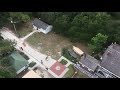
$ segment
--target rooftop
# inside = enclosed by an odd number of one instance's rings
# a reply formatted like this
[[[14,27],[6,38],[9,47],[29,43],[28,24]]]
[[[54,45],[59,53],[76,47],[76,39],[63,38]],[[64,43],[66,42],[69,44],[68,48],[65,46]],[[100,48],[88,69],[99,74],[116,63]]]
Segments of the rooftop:
[[[98,60],[91,56],[87,54],[84,54],[81,58],[80,62],[93,71],[95,70],[100,63]]]
[[[28,64],[28,61],[17,52],[16,51],[14,52],[13,53],[9,55],[10,61],[13,67],[16,71],[17,72],[18,71],[22,68]]]
[[[34,25],[39,28],[41,28],[45,30],[46,30],[49,25],[48,24],[44,22],[39,19],[35,18],[33,22],[32,21],[33,25]]]
[[[111,44],[107,49],[103,55],[103,60],[102,58],[101,66],[105,68],[115,74],[120,77],[120,45],[116,44]]]
[[[43,78],[41,77],[36,73],[32,70],[28,72],[21,78]]]

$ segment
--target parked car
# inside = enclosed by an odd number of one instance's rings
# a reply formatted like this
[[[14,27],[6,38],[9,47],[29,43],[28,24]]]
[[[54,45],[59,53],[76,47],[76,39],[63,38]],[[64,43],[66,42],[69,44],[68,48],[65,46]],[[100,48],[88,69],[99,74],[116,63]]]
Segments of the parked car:
[[[78,57],[78,55],[73,51],[69,49],[68,51],[69,55],[70,55],[74,58],[77,59]]]

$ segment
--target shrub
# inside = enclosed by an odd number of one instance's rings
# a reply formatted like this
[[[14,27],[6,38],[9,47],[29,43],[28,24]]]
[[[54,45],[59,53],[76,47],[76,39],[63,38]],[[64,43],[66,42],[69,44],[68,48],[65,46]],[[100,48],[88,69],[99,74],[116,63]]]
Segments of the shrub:
[[[1,65],[4,66],[10,66],[11,64],[10,63],[10,59],[9,61],[8,57],[5,57],[1,59]]]
[[[19,51],[19,54],[25,58],[27,60],[29,60],[29,57],[25,54],[24,53]]]
[[[63,59],[59,62],[62,63],[63,65],[67,65],[65,64],[69,63],[65,60]]]
[[[11,68],[0,68],[0,78],[15,78],[16,74],[14,70],[10,67]]]
[[[32,61],[29,65],[29,67],[32,67],[37,63]]]

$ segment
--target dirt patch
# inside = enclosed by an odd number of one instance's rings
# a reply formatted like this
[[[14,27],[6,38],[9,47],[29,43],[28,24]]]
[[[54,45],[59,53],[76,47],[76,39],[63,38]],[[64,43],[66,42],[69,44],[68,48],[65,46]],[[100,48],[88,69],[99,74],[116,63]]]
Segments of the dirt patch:
[[[35,33],[27,39],[27,42],[39,51],[44,54],[48,54],[52,56],[51,57],[57,60],[62,56],[60,55],[62,51],[62,49],[66,47],[68,48],[72,48],[72,44],[73,45],[77,46],[85,52],[88,52],[89,51],[86,46],[80,43],[74,43],[70,42],[70,41],[69,39],[54,33],[55,32],[51,32],[47,34],[39,33]]]

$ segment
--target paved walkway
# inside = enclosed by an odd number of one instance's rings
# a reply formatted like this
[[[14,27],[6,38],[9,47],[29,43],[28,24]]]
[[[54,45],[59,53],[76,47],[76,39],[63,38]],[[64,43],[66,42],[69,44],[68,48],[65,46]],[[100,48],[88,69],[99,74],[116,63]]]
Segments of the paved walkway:
[[[27,55],[28,55],[28,57],[32,58],[30,59],[36,62],[38,64],[43,68],[45,69],[47,68],[45,67],[50,68],[53,64],[57,61],[51,58],[48,59],[50,60],[46,60],[46,58],[47,56],[37,51],[31,47],[26,43],[25,42],[26,46],[23,46],[22,42],[23,44],[23,41],[18,38],[13,34],[15,33],[13,33],[9,30],[4,30],[2,31],[1,32],[2,36],[6,39],[10,39],[10,40],[18,42],[16,43],[18,44],[14,47],[19,50],[20,50],[20,47],[23,47],[23,51],[21,50],[23,52]],[[54,71],[53,73],[50,69],[48,69],[48,72],[52,75],[57,78],[61,78],[63,75],[63,74],[60,76],[55,75]],[[64,75],[66,71],[67,73],[67,70],[65,70],[64,73]],[[41,62],[42,59],[43,65]],[[30,33],[27,37],[30,35],[31,35]]]
[[[25,36],[26,37],[21,38],[19,38],[23,41],[36,32],[38,31],[36,30],[34,30],[34,31]]]

